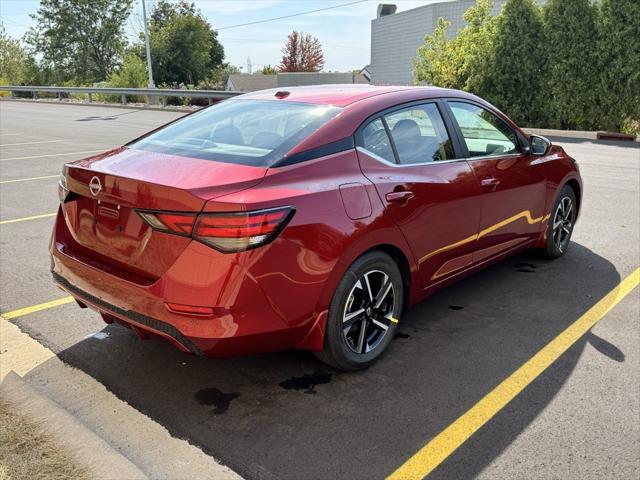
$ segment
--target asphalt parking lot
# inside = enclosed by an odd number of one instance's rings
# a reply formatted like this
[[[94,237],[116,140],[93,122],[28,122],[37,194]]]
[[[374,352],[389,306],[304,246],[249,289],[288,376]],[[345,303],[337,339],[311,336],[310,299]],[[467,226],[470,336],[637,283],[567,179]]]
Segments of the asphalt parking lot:
[[[608,294],[640,265],[640,143],[597,142],[579,139],[553,139],[577,159],[586,185],[581,213],[568,254],[554,262],[542,260],[533,253],[525,253],[479,273],[439,293],[411,310],[402,321],[401,330],[384,359],[367,371],[348,375],[329,370],[305,352],[289,352],[222,360],[187,356],[167,344],[151,340],[142,342],[122,326],[104,324],[98,315],[69,303],[6,319],[56,354],[62,361],[90,375],[121,399],[166,428],[172,435],[189,441],[248,479],[367,479],[387,477]],[[640,478],[640,293],[637,287],[539,376],[430,473],[429,478],[504,478],[623,479]],[[48,247],[57,202],[56,181],[63,164],[124,143],[150,129],[176,118],[180,113],[86,106],[1,102],[0,113],[0,312],[11,312],[64,297],[50,280]],[[69,400],[44,362],[24,375],[28,381],[45,389],[62,405]]]

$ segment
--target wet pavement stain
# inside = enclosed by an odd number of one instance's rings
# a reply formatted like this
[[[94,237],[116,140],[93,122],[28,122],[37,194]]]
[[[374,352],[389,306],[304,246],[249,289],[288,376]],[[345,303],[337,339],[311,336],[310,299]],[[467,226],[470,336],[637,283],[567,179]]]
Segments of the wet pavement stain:
[[[448,334],[455,334],[460,332],[461,328],[457,327],[453,327],[442,325],[434,325],[429,327],[428,326],[425,330],[425,331],[430,332]]]
[[[526,273],[535,273],[535,269],[538,267],[535,264],[523,262],[515,263],[516,271]]]
[[[279,386],[288,390],[304,390],[305,394],[316,394],[315,385],[326,384],[331,381],[331,373],[317,372],[312,374],[306,374],[300,377],[292,377],[280,383]]]
[[[411,337],[409,336],[411,335],[400,332],[398,332],[394,335],[393,339],[406,339]]]
[[[464,309],[464,307],[456,305],[449,305],[448,308],[455,311]]]
[[[235,392],[229,393],[225,393],[216,388],[205,388],[195,393],[194,398],[202,405],[212,406],[214,407],[212,411],[215,414],[224,414],[228,409],[232,400],[237,398],[241,395]]]

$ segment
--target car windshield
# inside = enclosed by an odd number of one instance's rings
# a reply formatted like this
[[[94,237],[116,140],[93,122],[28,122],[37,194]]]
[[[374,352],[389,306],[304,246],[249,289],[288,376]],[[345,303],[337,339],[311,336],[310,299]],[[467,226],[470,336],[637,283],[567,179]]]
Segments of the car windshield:
[[[225,101],[188,116],[166,126],[127,145],[130,148],[217,161],[257,166],[271,166],[296,145],[341,111],[339,107],[289,102],[233,99]]]

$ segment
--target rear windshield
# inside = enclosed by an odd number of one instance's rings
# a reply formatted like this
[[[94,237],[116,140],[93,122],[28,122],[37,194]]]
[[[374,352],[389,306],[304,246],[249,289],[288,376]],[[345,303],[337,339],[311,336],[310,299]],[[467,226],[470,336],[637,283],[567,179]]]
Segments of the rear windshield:
[[[258,166],[270,166],[280,159],[293,147],[339,113],[339,107],[289,102],[233,99],[225,101],[188,116],[129,144],[130,148],[217,161]]]

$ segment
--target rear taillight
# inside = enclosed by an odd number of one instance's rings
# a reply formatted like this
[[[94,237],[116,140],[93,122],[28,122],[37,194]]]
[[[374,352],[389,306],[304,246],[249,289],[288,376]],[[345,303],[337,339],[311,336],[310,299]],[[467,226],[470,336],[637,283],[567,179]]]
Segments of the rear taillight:
[[[293,215],[295,211],[292,207],[281,207],[269,209],[243,212],[213,213],[203,213],[199,215],[179,212],[166,212],[139,210],[138,213],[146,223],[156,230],[185,236],[189,236],[218,250],[226,253],[243,251],[265,245],[273,241],[287,224]]]
[[[137,212],[153,229],[169,233],[185,236],[191,236],[195,219],[196,219],[196,214],[177,212],[143,211],[139,209]]]
[[[67,169],[65,165],[59,179],[58,186],[58,194],[60,203],[64,203],[69,193],[69,190],[67,186]]]
[[[246,250],[267,244],[275,239],[279,233],[288,223],[294,212],[293,208],[289,207],[277,208],[246,212],[202,214],[197,217],[192,237],[222,252],[234,252]]]

